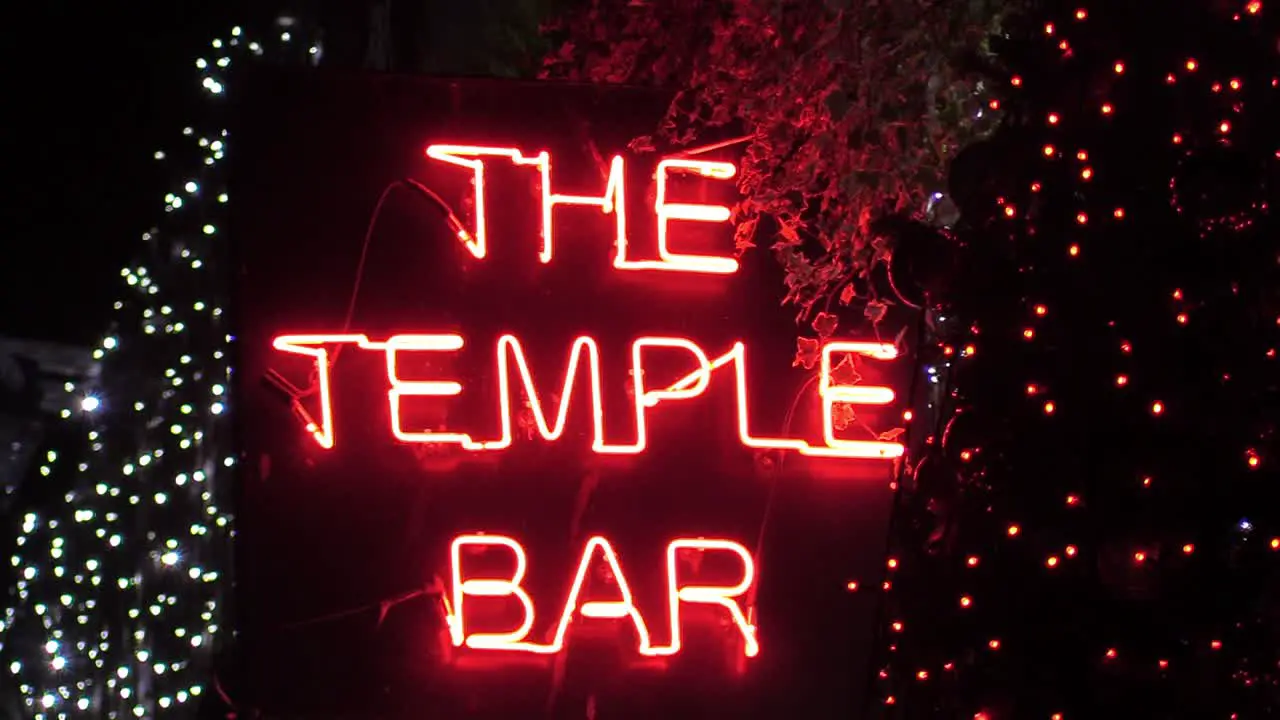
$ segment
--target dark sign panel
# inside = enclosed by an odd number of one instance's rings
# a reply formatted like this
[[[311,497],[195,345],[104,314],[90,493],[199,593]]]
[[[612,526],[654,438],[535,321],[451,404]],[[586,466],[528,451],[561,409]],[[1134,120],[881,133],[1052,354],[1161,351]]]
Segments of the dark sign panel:
[[[890,339],[850,331],[797,350],[795,312],[779,304],[784,282],[768,247],[735,254],[731,215],[739,163],[732,147],[669,155],[627,149],[660,118],[666,100],[646,92],[556,85],[311,75],[251,77],[236,136],[232,195],[238,291],[238,425],[245,456],[238,534],[239,650],[249,703],[277,713],[354,717],[850,717],[861,706],[876,604],[902,406],[895,394],[908,365]]]

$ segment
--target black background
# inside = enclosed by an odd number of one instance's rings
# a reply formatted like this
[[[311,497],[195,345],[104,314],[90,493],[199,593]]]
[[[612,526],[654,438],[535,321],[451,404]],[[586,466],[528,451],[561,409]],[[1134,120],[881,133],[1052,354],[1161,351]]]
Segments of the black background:
[[[604,185],[590,152],[592,142],[606,158],[655,125],[666,98],[635,90],[481,81],[448,82],[385,76],[260,72],[237,79],[241,118],[233,127],[231,236],[236,239],[237,423],[244,452],[237,543],[239,655],[250,706],[309,716],[476,717],[584,716],[587,704],[601,717],[850,717],[862,707],[891,497],[890,462],[819,460],[750,451],[737,441],[731,366],[715,374],[707,394],[695,400],[665,403],[649,414],[650,449],[642,456],[614,458],[591,454],[585,385],[576,390],[567,433],[558,444],[519,438],[511,450],[461,460],[461,451],[396,444],[389,431],[382,354],[345,349],[334,372],[337,446],[323,451],[304,433],[285,400],[261,380],[271,367],[307,386],[309,359],[271,351],[275,334],[341,330],[364,234],[380,192],[396,178],[413,177],[437,190],[464,216],[468,171],[427,160],[423,149],[432,142],[489,144],[551,150],[557,191],[596,195]],[[644,334],[689,336],[715,357],[738,338],[746,342],[753,431],[821,439],[815,386],[795,400],[810,373],[791,368],[797,331],[792,310],[780,306],[781,277],[768,252],[748,251],[734,276],[618,272],[610,266],[613,220],[588,207],[556,210],[556,260],[547,266],[536,262],[539,222],[533,173],[492,164],[488,173],[490,256],[478,262],[451,236],[438,210],[410,191],[394,190],[376,220],[351,330],[379,340],[399,332],[460,332],[468,344],[452,363],[437,361],[422,378],[457,378],[465,386],[461,398],[423,403],[435,415],[417,421],[444,423],[492,437],[497,426],[493,344],[503,331],[521,337],[549,408],[574,336],[588,333],[601,344],[608,440],[630,442],[626,371],[631,338]],[[505,662],[489,653],[450,652],[437,598],[379,605],[448,576],[448,545],[454,534],[475,531],[509,534],[530,553],[529,589],[539,610],[534,641],[556,620],[585,539],[598,532],[612,541],[656,643],[666,642],[663,555],[668,540],[686,535],[730,538],[757,550],[760,656],[738,669],[737,631],[691,621],[684,652],[664,667],[633,667],[634,641],[609,621],[576,621],[570,630],[570,652],[560,659]],[[629,235],[637,257],[653,257],[652,156],[627,156]],[[729,252],[731,226],[679,223],[673,244]],[[688,202],[730,202],[731,182],[673,185]],[[878,431],[892,427],[892,408],[867,417]],[[903,383],[906,361],[899,361],[893,377],[867,376],[867,381]],[[654,374],[682,375],[657,363]]]

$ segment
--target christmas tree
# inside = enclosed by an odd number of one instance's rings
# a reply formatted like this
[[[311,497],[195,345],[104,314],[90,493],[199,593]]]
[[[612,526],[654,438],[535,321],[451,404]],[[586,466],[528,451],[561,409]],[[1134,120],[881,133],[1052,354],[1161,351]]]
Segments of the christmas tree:
[[[172,149],[154,153],[173,173],[158,223],[144,235],[143,259],[121,270],[123,288],[111,330],[93,353],[104,369],[97,387],[67,387],[69,406],[62,414],[69,424],[56,435],[71,439],[49,449],[34,481],[46,489],[40,507],[18,508],[16,547],[11,560],[15,582],[3,623],[3,651],[26,714],[38,718],[193,717],[201,699],[215,692],[210,660],[228,622],[233,448],[227,419],[231,342],[225,303],[227,278],[222,221],[227,209],[223,164],[227,149],[225,84],[231,65],[259,58],[282,62],[316,62],[321,49],[296,38],[287,22],[272,32],[269,44],[248,39],[239,26],[207,47],[194,62],[209,107],[192,125],[181,129]]]
[[[963,218],[950,237],[919,237],[898,245],[895,263],[952,267],[950,274],[917,278],[937,341],[925,361],[936,367],[947,397],[937,426],[914,429],[930,443],[905,471],[887,576],[878,716],[918,718],[1260,717],[1280,706],[1280,489],[1276,473],[1277,347],[1280,343],[1280,238],[1271,210],[1280,170],[1280,49],[1261,1],[1146,4],[1124,1],[1075,4],[1047,1],[996,50],[1004,65],[1001,131],[955,160],[950,190]]]

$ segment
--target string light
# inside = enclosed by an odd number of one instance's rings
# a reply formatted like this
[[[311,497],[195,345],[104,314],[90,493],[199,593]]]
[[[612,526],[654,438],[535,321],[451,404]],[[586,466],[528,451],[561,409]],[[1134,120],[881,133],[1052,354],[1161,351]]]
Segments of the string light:
[[[1274,364],[1280,344],[1273,292],[1280,282],[1274,211],[1279,150],[1268,131],[1280,110],[1280,76],[1256,59],[1275,55],[1274,36],[1253,23],[1263,2],[1169,6],[1166,29],[1152,37],[1145,16],[1126,3],[1038,5],[1022,35],[1012,34],[1005,111],[1028,119],[1001,136],[999,157],[964,182],[1001,188],[999,204],[966,210],[972,230],[958,239],[987,250],[1001,270],[985,273],[979,289],[941,307],[958,329],[937,333],[958,348],[982,332],[984,354],[954,368],[941,391],[944,482],[914,488],[903,511],[919,540],[895,535],[892,552],[905,566],[894,578],[900,587],[928,587],[928,593],[897,592],[888,599],[897,617],[927,619],[930,632],[916,632],[888,658],[884,692],[894,692],[901,717],[937,715],[1007,717],[1090,717],[1098,692],[1114,707],[1138,708],[1150,715],[1263,716],[1275,706],[1280,652],[1263,639],[1275,633],[1278,607],[1266,582],[1280,563],[1280,525],[1272,508],[1280,499],[1269,454],[1275,434]],[[957,665],[954,688],[911,689],[894,679],[934,658],[973,658]],[[961,557],[963,572],[939,570],[937,554]],[[989,650],[1003,646],[1009,656],[999,660],[973,651],[985,637]],[[996,221],[1016,206],[1018,223]],[[1194,700],[1179,687],[1195,683]]]
[[[173,258],[172,262],[127,265],[120,271],[123,293],[116,305],[116,327],[91,352],[102,365],[101,388],[66,388],[68,448],[49,451],[40,470],[49,486],[67,488],[59,501],[23,514],[10,562],[19,572],[1,629],[11,672],[28,716],[43,720],[71,718],[192,717],[210,687],[211,652],[224,624],[232,515],[225,501],[235,459],[219,439],[229,434],[225,426],[231,337],[224,328],[223,291],[201,268],[216,254],[227,195],[221,191],[227,130],[182,131],[183,150],[154,152],[154,160],[179,166],[183,157],[191,160],[162,199],[160,226],[144,233],[145,257]],[[196,61],[197,79],[207,98],[220,98],[227,90],[224,77],[232,63],[266,52],[237,26]],[[151,363],[159,363],[157,386],[128,379]]]

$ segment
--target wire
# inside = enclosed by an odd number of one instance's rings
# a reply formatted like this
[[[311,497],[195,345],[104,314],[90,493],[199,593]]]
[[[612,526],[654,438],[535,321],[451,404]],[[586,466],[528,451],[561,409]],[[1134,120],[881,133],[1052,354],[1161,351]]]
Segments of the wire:
[[[365,267],[375,226],[385,204],[392,191],[399,187],[415,191],[439,209],[453,234],[462,240],[469,236],[461,221],[448,204],[440,195],[422,183],[411,178],[404,178],[389,183],[381,192],[370,215],[364,232],[350,296],[344,316],[342,327],[343,334],[349,331],[365,273]],[[300,398],[310,396],[318,387],[318,369],[311,375],[309,388],[299,389],[286,381],[282,383],[283,377],[273,369],[269,369],[265,376],[267,382],[291,395],[292,400],[296,406]],[[344,345],[340,343],[334,350],[331,365],[336,365]]]
[[[341,332],[345,333],[349,331],[362,284],[365,266],[372,240],[373,232],[384,205],[393,190],[400,187],[415,191],[428,200],[442,212],[445,220],[454,236],[465,237],[466,233],[465,228],[452,209],[440,195],[422,183],[410,178],[404,178],[388,184],[381,193],[370,215],[364,234],[350,297],[344,316]],[[334,351],[333,361],[335,365],[342,349],[341,344]]]
[[[677,156],[690,156],[702,154],[752,140],[755,135],[746,135],[742,136],[711,144],[682,151]]]

